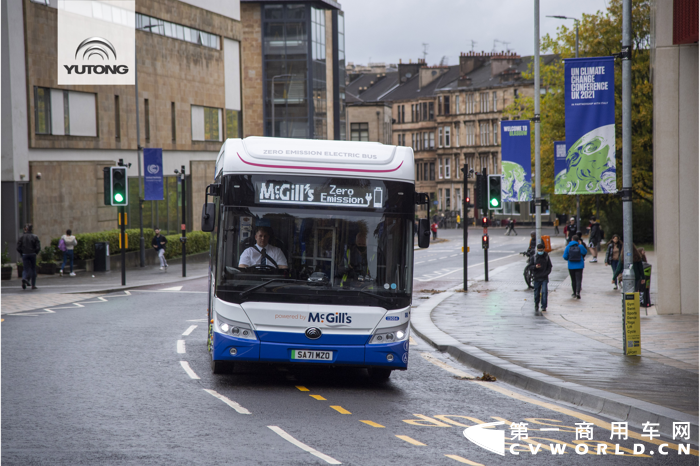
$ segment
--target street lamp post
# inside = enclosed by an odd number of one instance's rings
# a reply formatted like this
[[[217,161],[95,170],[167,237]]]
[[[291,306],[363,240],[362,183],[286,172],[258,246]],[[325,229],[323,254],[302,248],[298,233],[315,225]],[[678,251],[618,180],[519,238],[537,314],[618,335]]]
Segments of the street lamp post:
[[[294,76],[290,74],[284,74],[278,75],[272,77],[270,97],[271,99],[271,121],[272,123],[271,136],[275,138],[275,112],[274,91],[275,79],[280,78],[290,78]]]
[[[541,242],[541,177],[540,154],[540,144],[541,140],[540,129],[540,60],[539,50],[540,48],[539,29],[539,18],[540,14],[539,7],[539,0],[535,0],[535,9],[534,13],[535,17],[535,39],[534,62],[534,70],[535,74],[534,83],[534,120],[535,138],[534,140],[535,150],[535,222],[537,243]]]
[[[576,18],[559,15],[548,15],[547,17],[555,18],[560,19],[569,19],[575,21],[575,58],[579,58],[579,20]],[[576,220],[577,232],[581,231],[580,218],[580,195],[576,194]]]

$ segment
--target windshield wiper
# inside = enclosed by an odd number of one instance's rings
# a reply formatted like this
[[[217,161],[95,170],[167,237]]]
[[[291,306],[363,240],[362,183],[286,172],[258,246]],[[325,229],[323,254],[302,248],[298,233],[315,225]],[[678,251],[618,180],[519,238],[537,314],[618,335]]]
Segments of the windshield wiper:
[[[386,302],[390,304],[393,304],[393,300],[394,299],[385,297],[376,294],[361,290],[349,290],[351,291],[355,291],[359,293],[367,295],[375,298],[381,301]]]
[[[254,291],[261,288],[266,286],[271,283],[276,282],[288,282],[286,283],[302,282],[307,283],[307,280],[286,279],[280,278],[274,278],[260,284],[256,285],[241,292],[240,295],[243,298]]]

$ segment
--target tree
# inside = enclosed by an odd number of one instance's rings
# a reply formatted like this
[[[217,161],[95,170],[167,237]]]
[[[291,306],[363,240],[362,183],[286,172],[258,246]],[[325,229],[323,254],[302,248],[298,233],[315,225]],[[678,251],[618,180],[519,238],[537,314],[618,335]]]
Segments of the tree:
[[[632,163],[632,173],[634,198],[649,209],[653,202],[653,129],[652,125],[653,107],[653,92],[650,73],[650,0],[632,0]],[[546,65],[540,60],[541,85],[545,91],[540,100],[541,136],[541,181],[543,193],[554,193],[554,165],[553,142],[565,139],[564,64],[562,60],[555,60]],[[622,36],[622,0],[610,0],[607,11],[593,14],[583,14],[579,26],[579,57],[609,56],[620,52]],[[615,63],[615,100],[617,188],[622,189],[622,73],[621,60],[617,59]],[[558,29],[555,38],[545,34],[541,42],[541,53],[554,53],[563,59],[575,57],[575,30],[563,26]],[[504,110],[504,115],[512,119],[530,119],[535,115],[533,98],[521,97]],[[572,212],[575,208],[575,196],[552,196],[551,205],[556,212]],[[600,206],[603,211],[611,212],[619,210],[619,198],[607,195],[600,195]],[[581,196],[582,212],[592,212],[595,204],[595,196]],[[532,64],[523,78],[535,79]],[[533,138],[533,168],[534,172],[534,142]]]

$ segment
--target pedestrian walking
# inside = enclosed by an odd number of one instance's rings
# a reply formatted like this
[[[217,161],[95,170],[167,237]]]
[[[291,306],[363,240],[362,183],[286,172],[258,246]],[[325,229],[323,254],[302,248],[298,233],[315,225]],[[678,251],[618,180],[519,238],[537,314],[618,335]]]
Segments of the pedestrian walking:
[[[63,276],[67,260],[70,266],[70,276],[72,277],[77,275],[74,272],[74,248],[77,244],[77,239],[72,234],[72,230],[68,229],[65,234],[60,238],[58,246],[59,250],[63,251],[63,262],[60,271],[60,275]]]
[[[21,256],[23,264],[22,279],[22,288],[26,289],[27,286],[31,285],[31,289],[37,289],[36,284],[37,271],[36,268],[36,257],[41,249],[39,238],[33,234],[33,225],[29,223],[25,225],[23,234],[18,241],[16,249]]]
[[[568,243],[563,254],[563,258],[568,261],[568,268],[572,285],[572,297],[580,299],[581,285],[583,271],[585,263],[585,256],[587,252],[586,248],[580,244],[580,238],[576,235],[574,235],[571,242]]]
[[[457,213],[456,220],[456,225],[457,229],[460,229],[461,227],[461,216],[458,214]]]
[[[564,227],[564,234],[566,237],[568,242],[571,242],[576,233],[575,217],[571,217],[568,224]]]
[[[618,235],[614,234],[608,244],[605,257],[605,265],[610,265],[612,269],[613,273],[613,278],[612,283],[614,287],[614,290],[618,290],[617,282],[615,278],[617,269],[623,250],[623,244]]]
[[[431,226],[432,236],[433,234],[433,240],[437,240],[438,224],[435,222],[433,222]]]
[[[153,248],[157,251],[161,266],[160,265],[160,270],[169,267],[165,258],[165,252],[167,244],[167,240],[164,236],[160,234],[160,229],[156,228],[155,230],[155,235],[152,241]]]
[[[555,217],[555,219],[553,223],[555,236],[560,234],[559,229],[559,218],[557,217]]]
[[[531,231],[530,235],[531,237],[527,252],[531,257],[535,251],[536,247],[536,231]]]
[[[591,252],[592,258],[590,261],[592,263],[597,263],[597,257],[600,246],[600,243],[603,237],[603,230],[602,230],[599,222],[595,216],[591,216],[591,222],[589,226],[589,247]]]
[[[547,310],[548,282],[548,277],[552,269],[552,264],[549,256],[545,251],[545,246],[542,242],[537,245],[537,252],[529,258],[530,267],[533,277],[535,311],[539,311],[541,301],[543,312]]]
[[[644,291],[643,287],[646,285],[646,282],[642,255],[637,247],[633,243],[632,247],[633,253],[632,264],[632,268],[634,275],[635,284],[634,285],[634,292]],[[620,260],[617,266],[614,276],[614,280],[622,279],[622,273],[625,267],[624,260]]]

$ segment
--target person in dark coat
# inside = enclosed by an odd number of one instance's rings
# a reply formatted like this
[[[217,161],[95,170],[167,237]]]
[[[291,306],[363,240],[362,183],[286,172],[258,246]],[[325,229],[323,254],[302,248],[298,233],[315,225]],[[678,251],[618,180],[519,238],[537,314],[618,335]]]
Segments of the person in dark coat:
[[[547,311],[548,281],[548,277],[552,269],[552,264],[549,256],[545,251],[545,244],[539,243],[535,254],[530,257],[529,262],[533,277],[534,293],[535,307],[535,311],[539,311],[541,299],[542,311]]]
[[[571,242],[566,247],[563,256],[564,259],[568,261],[568,265],[573,291],[572,297],[580,299],[582,275],[585,264],[585,256],[587,252],[586,248],[581,244],[579,236],[574,235]]]
[[[597,257],[600,246],[600,243],[602,239],[602,230],[596,216],[591,216],[591,222],[589,226],[589,247],[591,252],[592,258],[590,261],[592,263],[597,263]]]
[[[637,247],[633,243],[632,247],[633,251],[632,268],[634,275],[635,284],[634,287],[634,292],[644,291],[644,288],[646,284],[646,279],[645,275],[642,255]],[[622,273],[625,267],[624,260],[620,260],[614,275],[613,280],[621,279]],[[623,255],[620,257],[624,257],[624,253]]]
[[[614,276],[615,278],[617,268],[619,263],[623,256],[623,244],[618,235],[614,234],[608,244],[605,257],[605,264],[610,265],[613,271]],[[618,290],[617,282],[614,277],[611,283],[614,285],[614,290]]]
[[[22,288],[24,289],[31,284],[31,289],[37,289],[36,284],[36,278],[37,274],[36,267],[36,257],[41,249],[39,238],[33,234],[33,225],[29,223],[24,226],[24,233],[18,241],[16,249],[21,256],[23,261],[22,282]]]
[[[530,256],[534,254],[536,245],[536,232],[532,230],[530,234],[531,238],[527,251],[527,252]]]

